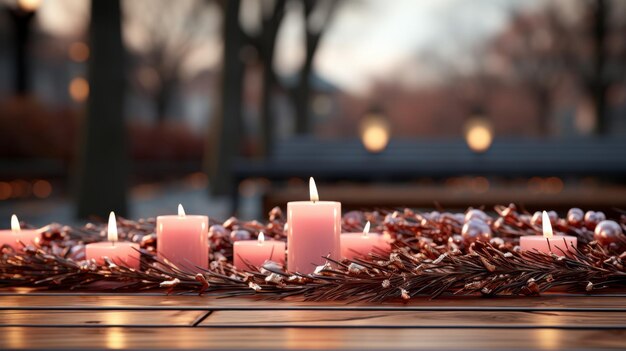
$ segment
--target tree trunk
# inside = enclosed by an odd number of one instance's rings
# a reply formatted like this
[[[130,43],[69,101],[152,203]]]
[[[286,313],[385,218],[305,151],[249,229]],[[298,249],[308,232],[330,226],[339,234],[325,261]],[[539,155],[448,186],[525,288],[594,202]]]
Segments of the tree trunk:
[[[595,44],[594,63],[594,74],[593,81],[591,85],[592,95],[594,102],[597,123],[596,124],[596,133],[603,134],[607,131],[606,101],[607,83],[605,77],[605,65],[606,61],[605,44],[607,17],[609,9],[608,8],[609,4],[604,0],[597,0],[594,12],[594,33],[593,35]]]
[[[162,85],[159,89],[155,97],[156,119],[158,124],[163,124],[167,119],[168,110],[169,104],[173,90],[173,84],[167,81],[163,81]]]
[[[541,135],[545,136],[549,136],[551,131],[551,110],[550,102],[549,89],[543,87],[537,84],[533,90],[535,94],[535,99],[537,104],[540,123],[539,127],[539,131]]]
[[[121,13],[119,0],[93,0],[91,8],[90,40],[91,52],[88,72],[91,91],[87,103],[87,113],[82,134],[83,140],[79,151],[77,213],[80,218],[95,216],[105,218],[111,210],[122,216],[128,216],[126,194],[129,163],[127,154],[123,107],[125,85],[124,62],[124,52],[121,34]]]
[[[306,60],[301,70],[300,77],[295,94],[296,107],[295,105],[296,113],[296,134],[301,135],[307,134],[311,132],[309,104],[310,106],[311,83],[310,85],[312,70],[312,58]]]
[[[274,135],[274,119],[272,106],[273,90],[276,85],[276,73],[273,67],[273,61],[276,42],[278,31],[284,15],[286,0],[278,0],[274,5],[271,16],[263,20],[263,26],[261,36],[260,49],[263,66],[263,88],[261,106],[261,128],[262,148],[261,152],[262,156],[269,157],[273,147]]]
[[[30,11],[26,11],[19,8],[16,9],[8,8],[9,15],[13,21],[14,29],[14,57],[15,63],[14,90],[17,95],[27,95],[30,91],[30,74],[28,62],[29,58],[28,52],[30,35],[31,33],[31,24],[36,12]]]
[[[210,140],[210,158],[207,163],[210,177],[210,190],[213,195],[226,195],[232,193],[234,185],[232,177],[232,165],[235,158],[239,153],[240,141],[243,74],[243,67],[239,56],[243,41],[239,20],[240,0],[231,0],[226,3],[225,11],[224,40],[221,108],[212,127],[215,128],[214,133],[208,132],[213,136]]]
[[[274,122],[272,105],[273,89],[274,85],[271,61],[267,63],[266,62],[263,71],[263,86],[261,108],[261,124],[262,146],[261,154],[265,157],[269,157],[273,147],[274,135]]]

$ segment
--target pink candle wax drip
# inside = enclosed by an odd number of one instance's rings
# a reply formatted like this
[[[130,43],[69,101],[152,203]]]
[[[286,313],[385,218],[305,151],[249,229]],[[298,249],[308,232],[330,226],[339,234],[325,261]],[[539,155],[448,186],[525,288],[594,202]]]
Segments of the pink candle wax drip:
[[[288,271],[306,274],[312,273],[316,267],[325,263],[326,256],[336,260],[340,259],[341,208],[341,203],[329,201],[320,201],[313,178],[310,178],[310,201],[289,202],[287,206],[288,248]]]

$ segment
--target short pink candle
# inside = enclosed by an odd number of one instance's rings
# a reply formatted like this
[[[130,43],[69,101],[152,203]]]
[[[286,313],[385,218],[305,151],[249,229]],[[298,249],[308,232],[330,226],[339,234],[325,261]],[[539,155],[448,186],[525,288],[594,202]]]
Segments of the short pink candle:
[[[98,265],[102,265],[106,264],[104,257],[106,257],[117,265],[135,269],[139,269],[140,261],[139,244],[128,242],[120,242],[108,241],[106,242],[100,242],[88,244],[85,247],[85,255],[87,260],[94,259]]]
[[[535,250],[546,253],[553,253],[557,255],[561,255],[565,252],[571,252],[573,251],[572,247],[577,247],[577,238],[572,236],[553,235],[551,223],[548,215],[546,211],[543,211],[542,220],[543,236],[535,235],[522,236],[520,239],[520,247],[522,251],[533,251]]]
[[[85,247],[85,255],[87,260],[93,259],[99,265],[106,265],[105,257],[117,265],[135,269],[139,269],[140,265],[140,259],[139,244],[128,242],[117,242],[118,235],[116,222],[114,213],[112,211],[109,216],[108,229],[108,241],[88,244]]]
[[[389,249],[389,244],[384,239],[382,235],[377,233],[369,233],[370,224],[368,221],[362,233],[342,233],[340,238],[341,246],[341,254],[342,258],[351,259],[365,257],[376,248],[387,250]]]
[[[241,270],[249,270],[248,264],[253,266],[260,267],[267,261],[270,260],[284,266],[285,262],[285,242],[279,241],[265,241],[263,233],[260,233],[258,240],[248,240],[236,241],[233,246],[234,266]]]
[[[157,237],[157,248],[158,258],[172,263],[181,269],[196,272],[202,269],[208,269],[208,257],[209,253],[208,234],[208,216],[186,215],[180,204],[178,210],[178,215],[158,216],[156,225]]]
[[[40,231],[36,229],[20,229],[19,221],[16,215],[12,215],[11,220],[11,230],[0,230],[0,247],[7,245],[11,247],[15,250],[20,250],[23,248],[22,244],[27,245],[31,245],[38,244],[41,237]]]
[[[341,207],[341,203],[328,201],[318,201],[318,196],[314,181],[311,177],[310,184],[311,201],[289,202],[287,206],[288,264],[288,271],[306,274],[314,272],[315,268],[326,263],[325,256],[336,260],[340,259]]]

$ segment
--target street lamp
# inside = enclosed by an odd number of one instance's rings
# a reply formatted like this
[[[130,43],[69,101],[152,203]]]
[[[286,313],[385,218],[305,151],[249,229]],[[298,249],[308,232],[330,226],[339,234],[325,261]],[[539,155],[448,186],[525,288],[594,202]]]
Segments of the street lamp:
[[[386,147],[390,139],[391,133],[390,126],[386,117],[380,112],[370,112],[363,118],[360,124],[360,134],[361,140],[366,150],[372,153],[378,153],[383,151]]]
[[[465,139],[468,146],[471,150],[477,153],[482,153],[488,150],[492,143],[494,131],[491,123],[488,119],[481,115],[474,115],[465,124]]]

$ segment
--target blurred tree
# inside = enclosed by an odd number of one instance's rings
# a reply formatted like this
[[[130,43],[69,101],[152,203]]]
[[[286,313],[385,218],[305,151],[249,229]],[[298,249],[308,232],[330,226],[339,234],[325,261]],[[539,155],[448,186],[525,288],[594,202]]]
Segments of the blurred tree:
[[[548,133],[548,121],[553,95],[558,85],[568,78],[574,78],[582,93],[592,99],[594,107],[595,129],[598,133],[606,132],[606,95],[608,86],[615,80],[623,78],[623,74],[607,74],[608,63],[622,65],[621,69],[613,68],[613,73],[623,70],[624,62],[618,63],[607,55],[606,38],[608,30],[608,18],[611,2],[607,0],[578,2],[580,14],[576,20],[567,19],[556,5],[548,4],[542,15],[532,15],[516,12],[512,13],[512,24],[511,31],[496,42],[495,51],[499,58],[509,69],[507,75],[525,85],[533,95],[543,122],[541,127],[544,133]]]
[[[586,123],[595,126],[597,133],[607,132],[607,93],[610,86],[624,79],[626,70],[625,46],[614,37],[623,37],[625,31],[618,26],[626,22],[626,13],[622,11],[612,11],[611,8],[620,8],[620,2],[608,0],[591,0],[565,3],[549,2],[537,10],[529,11],[512,4],[501,4],[504,10],[510,12],[509,22],[491,39],[484,41],[471,40],[475,35],[471,26],[456,23],[454,17],[449,18],[450,24],[445,26],[449,33],[448,43],[452,42],[455,48],[464,48],[458,52],[468,53],[461,58],[448,52],[438,52],[438,45],[430,52],[423,53],[419,59],[426,62],[448,82],[452,82],[457,93],[450,97],[468,106],[487,106],[496,93],[508,85],[522,88],[531,96],[538,116],[538,131],[549,135],[554,102],[558,93],[566,87],[573,87],[582,98],[593,102],[592,115]]]
[[[311,132],[310,113],[311,81],[311,77],[313,69],[313,61],[318,47],[324,33],[328,27],[339,2],[339,0],[302,0],[304,21],[305,33],[305,58],[299,73],[299,77],[296,86],[292,91],[291,97],[293,101],[296,113],[296,128],[295,132],[298,134],[306,134]]]
[[[139,55],[140,61],[144,66],[139,70],[140,80],[144,92],[154,100],[156,118],[157,122],[161,123],[167,120],[173,98],[183,77],[183,71],[185,64],[190,57],[206,40],[211,31],[215,21],[207,17],[213,10],[212,5],[216,2],[209,0],[195,0],[174,2],[165,0],[159,1],[152,0],[146,1],[134,0],[125,2],[125,9],[127,13],[125,25],[131,45],[136,47]]]
[[[82,136],[83,140],[78,151],[79,158],[78,173],[77,213],[80,218],[92,216],[106,217],[111,210],[122,216],[128,215],[126,193],[129,168],[123,110],[125,83],[124,61],[125,53],[122,42],[121,29],[121,13],[119,0],[92,0],[90,31],[89,38],[91,49],[88,71],[90,90]]]
[[[261,127],[262,147],[261,154],[267,156],[271,151],[274,134],[273,128],[274,124],[272,105],[273,92],[278,82],[276,71],[273,66],[277,36],[280,25],[284,17],[286,0],[277,0],[273,1],[262,1],[260,14],[261,18],[261,23],[260,30],[256,33],[247,33],[242,30],[246,37],[246,41],[255,48],[259,54],[261,62],[263,66],[263,81],[261,107]]]
[[[242,117],[241,107],[243,83],[243,65],[239,54],[244,44],[244,36],[239,22],[240,0],[229,0],[220,3],[224,12],[223,34],[224,42],[223,59],[221,83],[222,92],[219,110],[213,124],[209,129],[209,140],[206,164],[208,169],[211,193],[215,195],[228,195],[231,191],[235,191],[232,176],[232,164],[235,156],[239,154]]]
[[[296,121],[295,125],[297,134],[306,134],[310,132],[310,113],[311,81],[313,69],[313,61],[323,35],[328,26],[340,0],[292,0],[301,5],[303,17],[305,57],[297,75],[295,86],[280,86],[288,93],[294,109]],[[244,31],[247,43],[253,46],[259,54],[261,63],[263,67],[263,95],[261,107],[261,128],[263,143],[263,154],[267,155],[271,148],[273,138],[273,114],[271,104],[273,91],[280,81],[273,63],[278,32],[286,11],[285,6],[287,2],[283,0],[266,0],[261,2],[260,11],[260,25],[258,30],[252,34]]]
[[[30,71],[28,66],[29,54],[29,42],[31,34],[31,25],[35,17],[37,6],[32,7],[28,6],[24,6],[18,3],[16,7],[6,5],[6,9],[13,24],[14,34],[14,58],[15,62],[14,77],[14,90],[17,95],[25,95],[30,92]]]

